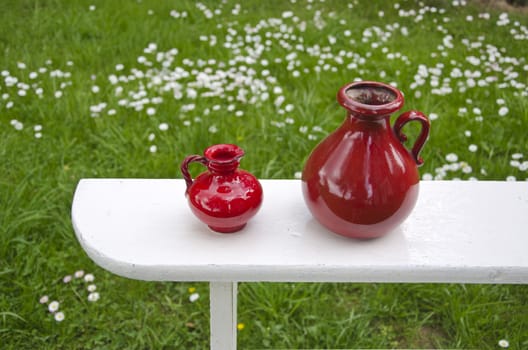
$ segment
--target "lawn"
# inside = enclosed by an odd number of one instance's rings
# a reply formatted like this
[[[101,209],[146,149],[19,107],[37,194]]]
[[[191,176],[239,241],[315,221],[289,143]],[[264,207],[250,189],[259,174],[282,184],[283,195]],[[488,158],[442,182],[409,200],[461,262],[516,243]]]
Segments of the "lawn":
[[[311,149],[342,122],[345,112],[334,99],[339,87],[354,80],[375,80],[393,84],[405,93],[405,110],[419,109],[431,117],[431,136],[422,153],[425,163],[420,170],[423,180],[528,181],[528,11],[503,6],[499,8],[484,1],[432,1],[334,0],[247,1],[61,0],[1,0],[0,11],[0,349],[206,349],[209,343],[208,286],[204,283],[144,283],[115,276],[94,265],[78,245],[70,221],[71,199],[78,180],[89,177],[181,178],[179,164],[183,158],[216,143],[237,143],[247,152],[241,166],[261,178],[298,178]],[[528,285],[244,283],[239,286],[239,348],[437,348],[528,348]],[[410,125],[406,131],[412,140],[418,130]]]

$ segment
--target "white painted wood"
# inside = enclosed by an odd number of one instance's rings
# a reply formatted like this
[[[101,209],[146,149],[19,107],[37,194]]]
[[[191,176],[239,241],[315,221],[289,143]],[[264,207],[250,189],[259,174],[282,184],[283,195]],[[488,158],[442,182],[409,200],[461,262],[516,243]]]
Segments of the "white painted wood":
[[[369,241],[348,239],[331,233],[317,223],[309,213],[302,198],[300,180],[262,180],[264,199],[262,209],[243,231],[234,234],[224,235],[212,232],[192,215],[184,196],[185,185],[183,180],[122,179],[84,179],[78,184],[72,207],[72,221],[79,241],[90,257],[98,264],[116,274],[136,279],[163,281],[210,281],[214,282],[251,281],[420,282],[513,283],[528,283],[528,182],[422,182],[418,203],[410,217],[399,228],[382,238]]]
[[[210,328],[211,350],[236,350],[237,344],[237,282],[210,282]]]

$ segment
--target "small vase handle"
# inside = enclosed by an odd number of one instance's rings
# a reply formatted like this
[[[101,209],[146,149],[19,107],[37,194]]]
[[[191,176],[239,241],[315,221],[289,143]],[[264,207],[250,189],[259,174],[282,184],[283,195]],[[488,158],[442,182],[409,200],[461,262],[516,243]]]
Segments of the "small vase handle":
[[[205,157],[198,155],[190,155],[185,158],[181,165],[180,169],[182,173],[186,183],[187,192],[193,183],[193,180],[189,171],[188,167],[190,163],[196,162],[205,165],[207,165],[208,161]]]
[[[393,129],[400,142],[404,143],[407,139],[407,137],[402,131],[403,126],[407,123],[411,121],[419,121],[422,127],[419,135],[412,148],[411,152],[418,167],[423,164],[423,159],[419,155],[419,154],[428,138],[429,134],[430,127],[430,123],[428,117],[422,113],[418,111],[411,110],[400,115],[395,122]]]

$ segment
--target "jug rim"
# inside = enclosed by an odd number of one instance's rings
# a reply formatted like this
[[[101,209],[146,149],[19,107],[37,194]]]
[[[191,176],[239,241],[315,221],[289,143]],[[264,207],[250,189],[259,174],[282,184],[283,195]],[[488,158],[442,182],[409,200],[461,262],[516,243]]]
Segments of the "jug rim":
[[[345,85],[339,89],[337,96],[337,100],[339,104],[349,111],[358,116],[383,117],[391,114],[400,109],[404,103],[404,97],[400,90],[388,84],[372,81],[357,81]],[[352,96],[351,91],[354,90],[360,92],[363,87],[368,94],[360,94],[356,96]]]
[[[243,157],[245,153],[243,149],[236,145],[232,144],[217,144],[209,146],[205,149],[204,154],[205,157],[208,161],[217,163],[226,164],[230,163],[237,162]]]

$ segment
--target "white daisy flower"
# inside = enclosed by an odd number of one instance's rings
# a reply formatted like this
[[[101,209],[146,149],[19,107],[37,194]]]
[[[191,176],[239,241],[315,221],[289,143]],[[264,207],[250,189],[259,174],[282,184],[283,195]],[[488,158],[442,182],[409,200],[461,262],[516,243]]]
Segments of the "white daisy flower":
[[[189,297],[189,301],[192,302],[194,302],[198,300],[199,298],[199,294],[197,293],[192,293]]]
[[[60,305],[58,301],[53,301],[48,305],[48,309],[50,313],[54,313],[59,310],[59,305]]]
[[[95,278],[93,274],[86,274],[84,277],[84,281],[87,282],[93,282]]]
[[[63,321],[65,317],[63,312],[57,312],[56,314],[55,312],[54,318],[57,322],[61,322]]]
[[[505,116],[509,111],[508,107],[504,106],[500,108],[498,112],[499,116]]]
[[[507,340],[503,339],[501,339],[500,341],[499,339],[498,345],[502,348],[508,348],[509,346],[509,342]]]
[[[95,302],[99,300],[100,298],[100,296],[98,292],[93,292],[88,295],[88,301],[93,302]]]

